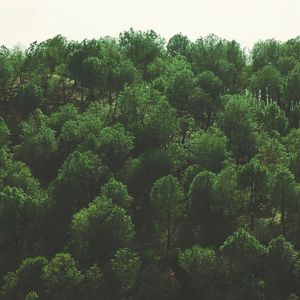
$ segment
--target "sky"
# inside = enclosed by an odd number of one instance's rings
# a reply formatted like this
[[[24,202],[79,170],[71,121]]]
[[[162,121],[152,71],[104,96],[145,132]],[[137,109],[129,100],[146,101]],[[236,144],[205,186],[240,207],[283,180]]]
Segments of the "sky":
[[[10,48],[18,45],[26,48],[31,42],[36,41],[40,42],[59,34],[73,40],[81,40],[85,38],[97,38],[105,36],[117,37],[119,33],[132,28],[136,30],[144,30],[153,29],[167,40],[173,35],[180,32],[186,35],[193,41],[200,37],[213,33],[219,36],[230,40],[235,39],[244,47],[250,48],[256,42],[261,39],[273,38],[284,41],[300,35],[300,0],[185,0],[181,1],[175,0],[32,0],[0,0],[0,43]]]

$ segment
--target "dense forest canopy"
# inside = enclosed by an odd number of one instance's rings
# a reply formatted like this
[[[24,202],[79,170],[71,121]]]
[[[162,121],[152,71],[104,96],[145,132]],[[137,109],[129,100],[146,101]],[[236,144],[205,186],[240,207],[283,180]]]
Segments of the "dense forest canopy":
[[[167,42],[154,31],[136,31],[129,29],[116,39],[108,37],[79,42],[69,41],[60,35],[40,43],[33,43],[25,51],[0,47],[0,269],[1,299],[21,300],[138,299],[176,300],[183,299],[273,300],[300,299],[300,36],[283,43],[272,39],[258,42],[248,54],[237,43],[211,35],[192,42],[182,34],[176,34]]]

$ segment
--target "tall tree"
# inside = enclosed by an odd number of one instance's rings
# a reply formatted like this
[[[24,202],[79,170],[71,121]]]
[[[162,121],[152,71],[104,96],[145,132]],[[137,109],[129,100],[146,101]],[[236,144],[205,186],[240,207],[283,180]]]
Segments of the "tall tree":
[[[286,214],[288,209],[295,205],[296,188],[296,184],[295,179],[293,175],[286,167],[281,165],[277,169],[273,179],[272,199],[274,206],[280,210],[281,218],[281,230],[283,235],[287,234],[286,233]]]
[[[174,241],[176,230],[179,220],[183,215],[187,207],[185,199],[183,194],[182,189],[177,179],[171,175],[160,178],[156,181],[153,186],[150,193],[150,201],[152,206],[154,210],[154,222],[157,230],[162,237],[166,232],[166,248],[168,249]]]

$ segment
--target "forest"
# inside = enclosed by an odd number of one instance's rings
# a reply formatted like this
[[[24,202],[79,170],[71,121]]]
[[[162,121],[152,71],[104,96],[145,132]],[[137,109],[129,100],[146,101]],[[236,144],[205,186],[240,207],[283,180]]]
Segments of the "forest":
[[[98,300],[102,299],[149,300],[300,300],[300,36],[283,42],[272,39],[260,40],[248,52],[235,40],[230,41],[211,34],[193,42],[181,32],[166,40],[153,30],[141,31],[131,29],[119,34],[119,38],[105,37],[80,41],[71,41],[59,35],[42,42],[33,42],[27,49],[0,47],[0,300]]]

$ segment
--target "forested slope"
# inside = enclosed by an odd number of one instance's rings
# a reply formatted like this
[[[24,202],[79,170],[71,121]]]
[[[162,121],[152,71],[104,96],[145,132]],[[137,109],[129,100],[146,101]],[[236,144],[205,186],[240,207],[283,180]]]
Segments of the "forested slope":
[[[237,42],[225,40],[213,35],[191,42],[186,36],[179,34],[166,41],[153,31],[143,32],[130,30],[120,34],[118,39],[108,37],[74,43],[59,35],[42,43],[33,43],[27,50],[0,48],[0,220],[0,269],[1,299],[21,300],[132,299],[155,300],[182,299],[239,299],[294,300],[300,298],[300,36],[285,43],[269,40],[257,42],[250,53],[246,53]]]

